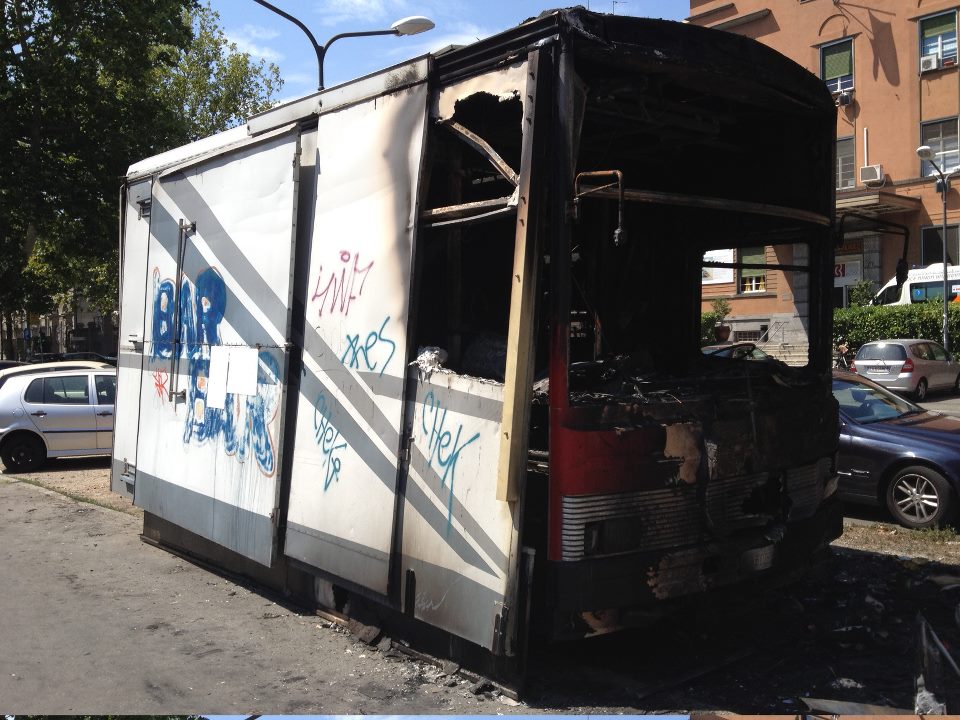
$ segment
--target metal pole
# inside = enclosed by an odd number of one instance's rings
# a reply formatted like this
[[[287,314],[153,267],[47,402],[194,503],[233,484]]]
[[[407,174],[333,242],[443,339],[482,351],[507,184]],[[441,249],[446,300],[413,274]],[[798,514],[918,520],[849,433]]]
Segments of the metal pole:
[[[942,201],[943,223],[943,239],[942,243],[943,253],[943,324],[942,328],[943,344],[945,350],[949,351],[948,310],[949,297],[948,294],[948,263],[947,240],[947,193],[949,185],[948,178],[941,171],[940,176]]]
[[[296,18],[273,5],[265,0],[253,0],[260,5],[288,20],[298,26],[307,36],[313,47],[316,54],[318,66],[318,90],[323,90],[323,63],[325,48],[320,46],[307,26]]]
[[[338,34],[329,39],[324,45],[320,45],[305,24],[296,18],[273,5],[265,0],[254,0],[255,2],[297,25],[307,36],[313,47],[316,55],[318,67],[318,91],[324,90],[324,62],[326,53],[329,47],[334,41],[346,37],[360,37],[380,35],[400,35],[399,30],[395,28],[384,30],[349,32]]]
[[[317,54],[319,65],[319,85],[318,90],[324,90],[324,83],[323,64],[327,50],[333,42],[342,38],[349,37],[362,37],[382,35],[399,35],[398,31],[394,29],[388,30],[362,31],[347,32],[335,35],[328,40],[322,47],[317,49]]]

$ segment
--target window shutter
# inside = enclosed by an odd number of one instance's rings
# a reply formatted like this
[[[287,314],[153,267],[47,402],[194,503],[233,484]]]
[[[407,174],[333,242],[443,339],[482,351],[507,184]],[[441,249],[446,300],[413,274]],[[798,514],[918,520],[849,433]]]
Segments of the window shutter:
[[[852,42],[846,42],[822,49],[823,80],[830,80],[846,76],[852,74]]]
[[[942,15],[927,19],[922,21],[922,38],[927,39],[948,33],[953,31],[955,27],[955,20],[952,12]]]
[[[745,264],[765,264],[765,251],[763,247],[757,248],[741,248],[739,251],[739,262]],[[740,268],[741,277],[763,277],[766,271],[762,269],[756,269]]]

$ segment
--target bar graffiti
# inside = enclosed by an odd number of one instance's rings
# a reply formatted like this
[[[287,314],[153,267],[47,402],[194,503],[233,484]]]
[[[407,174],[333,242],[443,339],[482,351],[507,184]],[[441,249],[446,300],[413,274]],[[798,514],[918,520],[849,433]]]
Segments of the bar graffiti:
[[[447,410],[437,398],[433,390],[429,390],[422,401],[422,413],[421,423],[428,450],[428,463],[432,468],[435,460],[438,472],[442,471],[440,487],[445,487],[449,479],[449,486],[447,508],[447,531],[449,531],[452,521],[452,511],[457,464],[462,451],[480,437],[479,431],[461,444],[461,438],[464,428],[462,424],[456,425],[455,432],[447,427]],[[451,423],[450,428],[454,427],[455,423]]]
[[[187,412],[183,432],[183,444],[219,444],[227,455],[235,457],[242,463],[252,455],[261,473],[271,477],[276,469],[276,450],[270,427],[279,407],[279,365],[268,351],[258,352],[257,391],[256,395],[239,395],[227,392],[223,409],[208,407],[207,398],[211,347],[222,344],[220,329],[226,308],[226,288],[223,278],[215,268],[210,267],[199,273],[193,283],[185,276],[182,281],[179,306],[180,342],[180,356],[188,360]],[[151,360],[171,359],[174,355],[175,327],[178,321],[174,316],[174,282],[169,279],[160,279],[159,269],[155,269]],[[154,386],[158,396],[165,397],[168,380],[167,371],[161,368],[153,371]]]

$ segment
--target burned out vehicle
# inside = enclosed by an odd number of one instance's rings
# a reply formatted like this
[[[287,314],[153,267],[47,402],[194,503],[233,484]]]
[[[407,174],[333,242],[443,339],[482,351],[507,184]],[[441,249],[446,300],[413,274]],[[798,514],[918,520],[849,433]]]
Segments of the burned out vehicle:
[[[576,9],[553,11],[477,44],[418,59],[273,109],[231,131],[132,165],[123,204],[121,348],[112,486],[145,510],[145,536],[338,610],[362,600],[381,613],[438,628],[500,658],[517,659],[532,627],[554,638],[608,632],[703,591],[783,581],[799,572],[841,528],[836,498],[837,409],[830,386],[834,105],[822,82],[774,51],[742,37],[670,22],[601,15]],[[792,293],[811,348],[805,367],[706,357],[698,349],[703,270],[749,270],[758,263],[703,259],[710,250],[768,247],[762,267]],[[791,173],[770,179],[772,154]]]

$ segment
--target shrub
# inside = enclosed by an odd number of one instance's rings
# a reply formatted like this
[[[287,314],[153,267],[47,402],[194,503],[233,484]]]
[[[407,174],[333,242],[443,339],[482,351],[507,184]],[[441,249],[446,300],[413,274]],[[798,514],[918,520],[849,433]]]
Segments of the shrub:
[[[714,334],[714,327],[718,321],[723,318],[712,312],[701,313],[701,320],[700,341],[701,347],[707,345],[715,344],[716,340]]]
[[[907,305],[852,307],[834,310],[834,337],[844,336],[852,350],[867,342],[888,338],[919,338],[937,341],[942,340],[942,305],[936,302]],[[960,341],[960,308],[950,304],[948,311],[948,324],[950,336]]]

